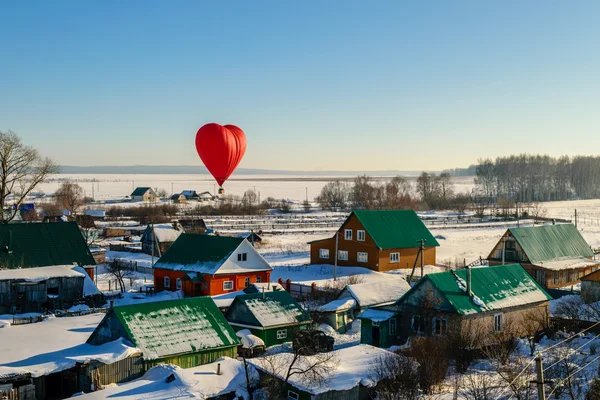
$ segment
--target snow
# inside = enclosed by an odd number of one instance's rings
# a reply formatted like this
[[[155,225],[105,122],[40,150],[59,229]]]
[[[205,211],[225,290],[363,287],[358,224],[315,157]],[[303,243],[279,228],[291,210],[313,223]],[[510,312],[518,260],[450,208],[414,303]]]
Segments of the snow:
[[[84,284],[83,293],[84,297],[96,295],[101,293],[91,278],[87,273],[83,267],[77,266],[72,266],[71,269],[84,275]]]
[[[137,263],[137,265],[147,267],[152,267],[152,256],[148,254],[142,253],[125,252],[115,251],[107,251],[106,258],[108,262],[115,260],[121,260],[128,261],[133,263]],[[155,261],[159,258],[155,257]]]
[[[389,351],[363,344],[332,351],[333,359],[329,362],[333,368],[333,372],[323,384],[317,385],[304,381],[302,375],[292,375],[288,382],[299,389],[315,395],[332,391],[342,391],[349,390],[361,384],[367,387],[372,387],[376,385],[373,373],[380,362],[381,358],[394,354]],[[274,371],[269,371],[269,363],[263,358],[257,358],[247,360],[259,369],[276,373],[279,378],[283,378],[280,374],[286,372],[285,368]],[[276,365],[289,365],[294,356],[291,352],[269,355],[275,360],[271,361]],[[309,365],[316,356],[301,357],[297,362],[300,368],[304,365]]]
[[[550,301],[550,312],[552,317],[568,319],[574,319],[597,322],[600,318],[600,302],[597,302],[589,304],[585,304],[581,296],[579,295],[567,295]]]
[[[345,333],[340,333],[330,326],[326,324],[320,324],[318,329],[322,331],[326,334],[334,338],[334,349],[336,350],[360,344],[361,338],[361,322],[359,319],[355,319],[352,323],[350,329]]]
[[[570,258],[560,259],[549,261],[540,262],[540,265],[547,269],[555,270],[559,270],[575,268],[584,268],[589,266],[600,265],[600,261],[592,260],[586,258],[580,257],[582,258]]]
[[[90,400],[111,399],[116,398],[124,400],[145,399],[187,399],[192,398],[203,399],[215,397],[233,392],[245,399],[249,398],[246,388],[246,379],[244,366],[242,362],[227,357],[223,357],[213,363],[187,369],[183,369],[169,364],[156,366],[148,371],[143,377],[126,383],[110,386],[102,390],[83,395],[81,399]],[[252,381],[258,380],[258,372],[249,364],[249,373]],[[172,374],[175,376],[175,380],[166,384],[166,378]],[[221,368],[221,375],[216,375],[218,363]]]
[[[368,309],[358,314],[358,318],[364,319],[368,319],[377,322],[382,322],[394,317],[396,315],[392,312],[382,310],[372,309]]]
[[[154,234],[159,243],[168,242],[173,242],[184,232],[173,228],[175,227],[169,224],[157,224],[153,226]]]
[[[238,295],[245,295],[246,293],[242,290],[239,291],[231,292],[219,295],[213,296],[212,297],[213,301],[214,301],[218,308],[226,308],[230,306]]]
[[[410,285],[403,279],[389,279],[386,281],[381,281],[357,284],[349,285],[345,288],[340,297],[344,297],[346,290],[349,295],[355,299],[360,307],[370,307],[376,305],[380,305],[392,303],[396,301],[410,289]]]
[[[351,309],[357,305],[357,303],[355,299],[351,297],[347,297],[345,298],[339,298],[328,303],[320,307],[319,306],[319,311],[324,312],[333,312]]]
[[[259,298],[250,298],[243,300],[258,321],[263,327],[269,327],[279,325],[294,324],[298,322],[297,317],[303,315],[302,309],[301,311],[296,304],[285,305],[274,299],[267,297],[265,299]]]
[[[91,314],[86,316],[74,317],[51,318],[43,322],[7,327],[0,329],[0,353],[2,357],[0,364],[0,374],[29,372],[34,378],[73,367],[78,362],[83,362],[87,360],[97,360],[104,363],[111,363],[140,352],[127,341],[121,339],[98,346],[86,344],[87,339],[104,316],[104,314]]]
[[[41,282],[53,278],[66,278],[87,276],[86,271],[81,272],[77,271],[70,265],[64,265],[62,266],[54,266],[30,268],[0,270],[0,280],[24,280],[28,282]]]
[[[243,347],[249,349],[254,348],[260,346],[265,346],[264,341],[258,337],[252,334],[250,330],[246,329],[241,330],[236,332],[236,336],[240,339]]]
[[[334,265],[322,264],[316,265],[299,266],[275,267],[271,274],[271,281],[276,282],[280,277],[283,281],[290,279],[292,283],[300,283],[310,285],[314,282],[319,287],[334,284],[333,275]],[[364,283],[388,281],[391,279],[403,279],[401,275],[373,271],[367,268],[361,267],[346,267],[338,266],[336,272],[338,280],[355,275],[360,275]]]

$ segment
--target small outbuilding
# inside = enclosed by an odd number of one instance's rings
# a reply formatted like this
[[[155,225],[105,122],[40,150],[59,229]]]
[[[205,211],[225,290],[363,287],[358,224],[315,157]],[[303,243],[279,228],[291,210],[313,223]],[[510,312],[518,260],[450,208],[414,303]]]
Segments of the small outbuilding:
[[[597,270],[586,275],[581,278],[581,296],[583,300],[586,304],[594,303],[600,301],[600,270]]]
[[[148,225],[141,237],[142,248],[142,252],[158,257],[162,256],[184,231],[179,223],[176,222],[172,224],[156,224]]]
[[[235,331],[247,329],[254,335],[260,338],[267,347],[291,341],[295,331],[310,328],[312,321],[310,316],[292,297],[287,291],[274,291],[251,294],[237,295],[226,312],[225,317]]]
[[[173,364],[186,369],[213,362],[222,357],[236,358],[237,354],[237,347],[240,343],[231,327],[210,297],[192,298],[145,303],[115,307],[110,310],[86,342],[93,345],[99,345],[123,338],[134,344],[141,351],[146,370],[161,363]]]

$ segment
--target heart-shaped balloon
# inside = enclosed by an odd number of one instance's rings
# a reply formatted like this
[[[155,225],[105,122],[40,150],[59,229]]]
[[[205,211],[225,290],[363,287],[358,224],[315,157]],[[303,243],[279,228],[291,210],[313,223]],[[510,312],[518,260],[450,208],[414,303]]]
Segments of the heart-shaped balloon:
[[[198,154],[204,164],[220,186],[229,178],[239,164],[244,155],[246,148],[246,137],[243,131],[235,125],[228,125],[222,126],[216,123],[210,123],[201,127],[198,131],[196,135],[195,143]]]

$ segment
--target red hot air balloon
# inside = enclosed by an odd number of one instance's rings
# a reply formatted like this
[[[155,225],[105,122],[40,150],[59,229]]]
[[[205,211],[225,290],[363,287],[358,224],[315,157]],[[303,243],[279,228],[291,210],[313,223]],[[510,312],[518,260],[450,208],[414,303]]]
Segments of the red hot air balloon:
[[[222,126],[215,123],[210,123],[201,127],[197,132],[195,141],[197,152],[205,166],[215,179],[220,186],[219,193],[223,193],[222,185],[230,176],[239,164],[244,155],[246,148],[246,138],[244,132],[236,126],[232,125],[228,125]]]

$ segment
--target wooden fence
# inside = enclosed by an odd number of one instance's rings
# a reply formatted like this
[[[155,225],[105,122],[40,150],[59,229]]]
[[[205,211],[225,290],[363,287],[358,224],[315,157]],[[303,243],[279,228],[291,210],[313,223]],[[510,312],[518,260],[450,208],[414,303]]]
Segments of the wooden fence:
[[[21,325],[34,323],[41,322],[44,320],[44,316],[23,317],[19,317],[13,316],[13,320],[12,325]]]

